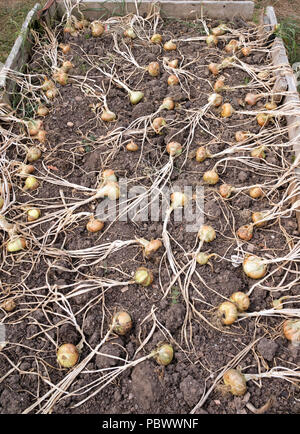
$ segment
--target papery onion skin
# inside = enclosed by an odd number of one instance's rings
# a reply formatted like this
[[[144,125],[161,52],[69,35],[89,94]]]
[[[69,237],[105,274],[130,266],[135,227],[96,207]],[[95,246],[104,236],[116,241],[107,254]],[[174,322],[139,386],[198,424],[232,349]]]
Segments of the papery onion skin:
[[[179,82],[179,80],[177,76],[173,74],[169,76],[167,82],[169,86],[173,86],[178,84]]]
[[[265,113],[259,113],[256,117],[256,118],[258,125],[262,127],[267,126],[271,118],[270,115],[269,115]]]
[[[33,176],[28,176],[25,181],[25,184],[24,189],[27,190],[34,190],[38,188],[39,187],[39,183],[37,179]]]
[[[170,61],[168,61],[168,66],[174,69],[176,69],[178,67],[179,61],[178,59],[174,59]]]
[[[196,157],[195,157],[197,162],[201,162],[205,161],[205,159],[209,157],[210,154],[209,154],[204,146],[199,146],[196,152]]]
[[[209,225],[202,225],[199,230],[198,234],[198,238],[202,241],[207,242],[212,242],[216,237],[216,233],[213,227]]]
[[[222,105],[221,110],[221,117],[228,118],[226,117],[231,117],[233,113],[233,108],[230,103],[226,103]]]
[[[102,173],[101,175],[104,180],[106,181],[117,182],[117,178],[113,169],[105,169]]]
[[[237,142],[241,142],[246,141],[249,136],[249,132],[247,131],[237,131],[235,134],[235,139]]]
[[[233,187],[231,185],[227,184],[222,184],[219,189],[220,195],[224,198],[228,198],[230,197],[233,190]]]
[[[172,361],[174,356],[174,352],[173,347],[169,344],[163,344],[158,347],[157,351],[154,356],[158,364],[165,366],[169,365]]]
[[[79,353],[78,350],[75,345],[67,343],[60,346],[57,352],[57,360],[59,364],[60,365],[65,368],[70,368],[74,366],[75,366],[78,361],[79,357]]]
[[[171,41],[167,41],[163,46],[164,50],[169,51],[176,50],[177,48],[176,44],[170,40]]]
[[[251,157],[256,158],[265,159],[266,157],[265,151],[265,147],[263,146],[261,146],[256,148],[251,151]]]
[[[250,197],[254,199],[257,199],[263,196],[263,190],[259,187],[254,187],[250,189],[249,192]]]
[[[11,253],[17,252],[26,248],[26,241],[24,238],[20,237],[17,238],[12,240],[10,240],[7,244],[7,251]]]
[[[230,54],[232,54],[236,51],[238,50],[238,41],[236,40],[231,40],[225,47],[225,51]]]
[[[254,279],[259,279],[264,277],[267,271],[267,266],[263,261],[262,259],[254,255],[249,255],[244,259],[243,264],[243,269],[246,275],[251,278]]]
[[[116,114],[113,112],[109,110],[104,110],[102,114],[101,115],[101,119],[105,122],[112,122],[116,120]]]
[[[199,265],[206,265],[208,262],[210,257],[211,256],[203,252],[199,252],[196,257],[196,260]]]
[[[67,85],[68,81],[68,76],[66,72],[60,69],[61,70],[56,71],[53,75],[54,80],[58,83],[63,86]]]
[[[131,28],[129,28],[124,31],[124,35],[125,37],[129,37],[131,39],[135,39],[136,37],[136,35],[133,29]]]
[[[32,208],[27,211],[27,218],[28,222],[31,222],[36,220],[40,217],[41,213],[40,209],[36,208]]]
[[[222,104],[223,99],[221,95],[217,93],[213,93],[215,94],[210,95],[208,99],[209,103],[211,103],[213,106],[218,107]]]
[[[151,271],[144,267],[140,267],[136,270],[134,278],[135,283],[139,284],[145,287],[151,285],[153,281],[153,275]]]
[[[220,314],[222,323],[225,325],[230,325],[234,323],[237,320],[238,316],[238,311],[236,305],[233,303],[228,301],[224,301],[218,308],[218,313]]]
[[[99,220],[92,216],[87,224],[86,223],[86,228],[89,232],[94,233],[98,232],[102,230],[104,226],[104,222]]]
[[[131,152],[135,152],[138,151],[139,148],[137,144],[132,141],[130,142],[126,145],[126,149]]]
[[[155,44],[160,44],[162,41],[162,36],[159,34],[153,34],[151,38],[151,42]]]
[[[259,211],[252,213],[252,217],[251,215],[252,220],[256,227],[262,227],[266,225],[267,223],[267,221],[264,221],[264,219],[267,215],[267,213],[262,212]]]
[[[168,110],[173,110],[175,106],[175,104],[172,98],[168,97],[166,97],[163,101],[162,106],[161,104],[161,108]]]
[[[221,78],[221,77],[215,82],[214,87],[215,92],[219,92],[223,90],[224,86],[224,78]]]
[[[61,71],[62,71],[67,73],[70,69],[71,70],[74,66],[71,61],[67,61],[69,60],[65,61],[64,61],[61,68],[60,67]]]
[[[38,117],[39,116],[40,116],[44,117],[48,115],[49,114],[49,110],[46,106],[42,105],[40,105],[37,110]]]
[[[233,293],[230,298],[230,301],[236,305],[239,312],[242,312],[247,311],[250,305],[250,300],[247,294],[244,293],[240,291],[236,291],[238,292]]]
[[[219,65],[214,63],[210,63],[208,66],[209,71],[215,76],[219,74],[220,70],[220,66]]]
[[[36,147],[30,147],[28,150],[27,155],[27,159],[29,162],[33,162],[37,160],[41,157],[41,153],[42,154],[40,149]]]
[[[38,140],[39,140],[40,143],[45,143],[46,141],[47,132],[44,130],[40,130],[35,138]]]
[[[184,193],[180,192],[173,192],[170,197],[171,199],[172,206],[174,209],[177,208],[184,207],[188,202],[188,198]]]
[[[163,129],[166,124],[166,122],[164,118],[162,117],[157,117],[159,118],[155,118],[152,123],[152,126],[156,133],[159,134],[162,129]]]
[[[151,62],[148,66],[148,68],[147,69],[150,76],[157,77],[160,73],[160,67],[158,62]]]
[[[90,24],[91,28],[92,36],[94,37],[98,37],[101,36],[104,32],[104,28],[102,24],[98,21],[94,21]]]
[[[250,223],[249,225],[245,225],[240,227],[237,231],[237,236],[241,239],[246,241],[250,241],[253,237],[253,227]]]
[[[16,309],[16,304],[13,299],[7,299],[1,306],[6,312],[10,312],[14,311],[15,307]]]
[[[223,376],[223,380],[225,385],[230,387],[230,392],[235,396],[242,396],[246,393],[247,389],[246,380],[243,374],[238,371],[239,370],[233,369],[229,369],[229,370],[225,372]]]
[[[162,247],[162,243],[160,240],[156,239],[153,239],[155,240],[151,240],[145,247],[144,252],[146,258],[148,258],[161,247]]]
[[[285,337],[295,345],[299,346],[300,344],[300,319],[287,319],[283,324],[283,332]]]
[[[211,185],[212,185],[216,184],[219,180],[219,176],[216,171],[212,170],[208,170],[210,171],[206,171],[203,175],[203,181],[208,184]]]
[[[171,156],[180,155],[182,151],[182,147],[180,143],[178,142],[171,142],[166,146],[166,150]]]
[[[112,330],[119,335],[123,336],[129,332],[131,330],[132,326],[132,320],[130,315],[125,311],[119,311],[113,316],[112,323]]]
[[[134,105],[141,101],[143,99],[144,95],[144,93],[140,91],[132,91],[129,96],[130,100],[130,102]]]
[[[206,39],[206,44],[209,46],[207,47],[212,47],[217,45],[218,44],[218,40],[217,36],[212,34],[213,35],[208,35],[208,37]]]
[[[250,47],[243,47],[241,50],[242,54],[246,57],[250,55],[252,50]]]

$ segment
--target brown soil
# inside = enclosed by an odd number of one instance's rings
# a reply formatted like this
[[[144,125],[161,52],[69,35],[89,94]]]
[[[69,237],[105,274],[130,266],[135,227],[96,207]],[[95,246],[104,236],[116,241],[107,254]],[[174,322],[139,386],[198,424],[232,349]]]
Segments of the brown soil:
[[[195,308],[208,322],[196,315],[185,325],[186,304],[177,284],[165,299],[163,294],[170,282],[170,269],[161,249],[149,260],[145,260],[140,247],[134,245],[112,254],[104,261],[93,264],[95,260],[50,255],[50,249],[77,250],[116,240],[132,240],[136,237],[161,238],[163,221],[139,223],[116,221],[101,234],[88,234],[85,227],[88,219],[86,214],[45,239],[44,250],[39,244],[50,225],[46,222],[32,228],[31,250],[2,258],[1,280],[3,286],[2,299],[14,296],[18,308],[11,314],[0,313],[6,325],[8,345],[0,352],[0,414],[21,413],[49,390],[49,381],[57,385],[69,372],[58,367],[56,360],[56,347],[65,342],[78,344],[81,336],[66,308],[72,312],[90,347],[94,349],[106,333],[112,314],[121,308],[130,312],[134,322],[132,330],[124,337],[113,336],[102,346],[100,354],[93,358],[69,388],[71,393],[100,378],[99,369],[110,369],[123,363],[112,357],[134,359],[136,350],[151,330],[152,320],[144,321],[154,306],[157,319],[165,329],[157,328],[136,358],[150,353],[161,341],[171,341],[176,351],[172,363],[164,367],[149,359],[126,371],[99,393],[79,407],[72,408],[87,395],[69,395],[52,408],[52,413],[188,413],[199,401],[204,391],[210,388],[221,369],[250,343],[262,338],[238,364],[247,373],[264,372],[274,366],[296,367],[300,363],[299,351],[284,338],[281,330],[282,318],[247,318],[229,327],[223,327],[216,318],[216,307],[235,291],[247,292],[255,282],[244,275],[241,266],[235,268],[230,262],[231,255],[236,254],[235,229],[249,222],[253,211],[271,208],[267,197],[253,201],[246,191],[225,201],[220,198],[218,187],[222,182],[242,187],[273,180],[286,169],[293,159],[290,148],[282,152],[270,146],[265,160],[260,160],[261,168],[256,170],[234,159],[219,167],[220,179],[218,186],[205,187],[205,222],[215,228],[218,237],[204,249],[216,253],[218,257],[211,260],[212,266],[197,266],[198,276],[194,275],[189,290],[189,297]],[[160,46],[149,44],[142,40],[126,41],[138,63],[143,66],[158,59],[162,73],[155,79],[114,54],[115,73],[131,88],[143,91],[145,96],[139,104],[132,106],[125,91],[114,84],[95,69],[91,69],[82,50],[89,56],[103,57],[110,67],[113,42],[111,35],[92,39],[88,30],[76,38],[63,36],[64,41],[72,44],[69,58],[74,64],[67,86],[56,85],[61,94],[50,107],[51,113],[44,121],[48,141],[43,147],[43,157],[34,164],[39,178],[52,177],[54,183],[43,181],[38,190],[30,194],[22,190],[24,180],[15,176],[12,181],[16,194],[16,205],[6,216],[17,223],[24,221],[21,205],[27,203],[39,205],[44,217],[52,212],[50,207],[64,199],[66,204],[89,197],[74,187],[60,186],[54,179],[55,175],[81,187],[95,188],[99,172],[106,168],[113,168],[118,178],[126,178],[132,185],[150,188],[154,180],[154,172],[170,161],[164,147],[172,139],[184,144],[191,129],[180,132],[191,112],[205,105],[215,80],[207,70],[207,65],[224,57],[224,42],[219,42],[217,49],[208,49],[205,42],[178,42],[178,49],[167,56],[181,59],[185,65],[196,59],[187,70],[201,79],[182,81],[182,86],[167,87],[167,74],[161,65],[165,54]],[[216,107],[207,112],[205,120],[209,130],[214,132],[215,139],[202,127],[197,126],[190,151],[176,158],[169,186],[196,186],[202,183],[202,174],[215,165],[217,159],[208,159],[199,165],[192,156],[199,145],[209,144],[210,153],[217,153],[233,145],[235,132],[242,129],[260,133],[255,117],[236,113],[230,119],[222,119]],[[246,406],[249,401],[258,409],[272,397],[272,405],[267,413],[300,413],[299,388],[280,379],[265,379],[259,384],[248,382],[248,393],[243,397],[235,397],[217,386],[199,412],[204,413],[251,413]],[[125,140],[118,144],[100,139],[108,133],[156,110],[166,96],[171,96],[177,104],[175,111],[162,111],[168,125],[159,136],[149,131],[142,152],[128,153]],[[243,245],[244,251],[260,255],[283,256],[287,251],[286,236],[294,237],[298,234],[296,220],[293,216],[274,221],[265,228],[255,230],[253,240]],[[93,86],[103,86],[108,90],[107,106],[117,114],[117,122],[105,125],[90,108],[97,100],[84,94],[80,87],[85,76],[93,81]],[[186,262],[185,252],[193,252],[197,236],[186,232],[186,220],[175,222],[172,215],[167,229],[173,238],[171,244],[175,258],[181,266]],[[199,26],[177,22],[166,22],[158,27],[165,39],[199,36]],[[271,308],[273,299],[287,294],[258,288],[252,293],[249,313]],[[146,266],[154,273],[154,283],[148,287],[121,283],[128,281],[139,266]],[[224,72],[227,86],[233,86],[248,83],[248,73],[236,68],[228,68]],[[235,110],[250,110],[240,104],[249,87],[223,92],[224,102],[231,102]],[[28,72],[51,75],[44,58],[37,51],[30,63]],[[268,55],[255,51],[244,62],[262,67],[269,62]],[[19,161],[25,160],[24,147],[8,148],[8,158]],[[264,284],[273,288],[279,285],[286,271],[281,268]],[[84,214],[94,212],[97,202],[77,209]],[[104,291],[104,279],[119,281],[119,285]],[[68,298],[69,306],[55,300],[54,290]],[[285,192],[285,187],[274,192],[272,199],[276,203]],[[80,361],[89,355],[90,348],[83,344]],[[82,284],[83,293],[70,297],[78,283]],[[247,24],[238,19],[230,25],[239,28]],[[132,136],[141,149],[142,135]],[[289,295],[299,295],[299,287],[293,286]],[[285,279],[286,284],[295,277],[291,272]],[[256,107],[261,108],[267,100],[261,100]],[[285,142],[288,137],[282,136],[279,141]],[[183,337],[187,329],[188,343]]]

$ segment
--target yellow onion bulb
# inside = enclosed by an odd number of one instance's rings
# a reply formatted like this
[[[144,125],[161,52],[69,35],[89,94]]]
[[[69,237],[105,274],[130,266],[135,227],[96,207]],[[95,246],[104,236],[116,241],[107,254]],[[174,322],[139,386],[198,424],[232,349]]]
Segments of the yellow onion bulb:
[[[267,126],[271,118],[271,116],[265,113],[260,113],[258,114],[257,114],[256,118],[258,125],[262,127]]]
[[[44,117],[48,115],[49,113],[49,109],[47,107],[43,105],[39,105],[37,111],[37,115],[40,116]]]
[[[58,94],[58,92],[56,88],[51,88],[53,89],[48,89],[46,92],[46,97],[49,99],[54,99]]]
[[[112,323],[112,330],[119,335],[123,336],[131,330],[132,326],[132,320],[130,315],[125,311],[119,311],[113,316]]]
[[[160,71],[160,67],[158,62],[152,62],[148,65],[147,69],[150,76],[157,77],[159,75]]]
[[[43,121],[41,120],[32,120],[27,123],[28,132],[30,136],[36,136],[42,127],[43,123]]]
[[[69,21],[64,28],[64,33],[67,33],[71,34],[75,32],[75,29]]]
[[[208,170],[210,171],[206,171],[203,175],[203,181],[207,184],[212,185],[216,184],[219,180],[219,176],[215,170]]]
[[[125,37],[127,37],[131,39],[135,39],[136,37],[136,35],[133,29],[131,28],[129,28],[125,30],[123,34],[124,34]]]
[[[166,151],[172,156],[180,155],[182,151],[182,147],[180,143],[176,142],[169,142],[167,146],[166,147]]]
[[[199,252],[196,256],[196,260],[198,264],[202,266],[202,265],[206,265],[208,262],[211,255],[209,255],[203,252]]]
[[[117,178],[113,169],[107,169],[102,172],[101,176],[105,182],[111,181],[112,182],[117,182]]]
[[[161,241],[157,239],[153,239],[145,246],[144,251],[145,256],[148,258],[161,247],[162,247],[162,243]]]
[[[98,192],[100,198],[101,197],[106,197],[111,200],[115,200],[119,198],[120,194],[120,190],[119,186],[117,182],[108,181],[103,187],[102,186]]]
[[[153,120],[152,126],[154,130],[157,134],[159,134],[166,124],[166,122],[164,118],[162,117],[158,117]]]
[[[233,303],[228,301],[224,301],[218,308],[218,313],[220,316],[221,320],[224,325],[230,325],[234,323],[237,320],[238,316],[238,311],[236,305]]]
[[[245,98],[245,101],[248,105],[253,106],[255,105],[260,97],[260,95],[251,93],[248,93]]]
[[[41,143],[45,143],[46,142],[46,138],[47,132],[44,130],[40,130],[35,138],[36,139]]]
[[[206,242],[212,242],[216,237],[216,233],[213,227],[209,225],[202,225],[200,228],[198,233],[198,237],[201,241]]]
[[[245,241],[249,241],[252,239],[253,235],[253,225],[249,224],[248,225],[244,225],[240,227],[237,231],[237,236],[241,239]]]
[[[144,93],[140,91],[133,91],[129,93],[130,102],[134,105],[141,101],[141,100],[144,96]]]
[[[221,24],[216,27],[211,29],[211,33],[216,36],[221,36],[225,34],[228,30],[228,28],[225,24]]]
[[[75,345],[67,343],[60,346],[57,352],[57,360],[60,366],[64,367],[65,368],[70,368],[74,366],[75,366],[78,361],[79,357],[79,353],[77,348]]]
[[[220,70],[220,66],[219,65],[214,63],[210,63],[208,66],[209,71],[215,76],[219,74]]]
[[[59,48],[61,48],[61,49],[63,53],[63,54],[67,54],[70,50],[71,48],[69,44],[61,44],[63,43],[59,44]]]
[[[246,57],[250,55],[252,50],[251,49],[250,47],[243,47],[241,50],[242,54]]]
[[[172,361],[174,356],[174,351],[172,345],[168,344],[161,344],[157,349],[154,356],[158,364],[165,366],[169,365]]]
[[[151,271],[144,267],[139,267],[136,271],[134,277],[134,279],[135,283],[136,283],[145,287],[146,287],[152,284],[153,280],[153,275]]]
[[[208,99],[209,103],[216,107],[219,107],[222,103],[223,99],[221,95],[217,93],[214,93],[210,95]]]
[[[21,237],[17,237],[17,238],[10,240],[7,244],[7,251],[11,253],[17,252],[26,248],[26,241],[25,239]]]
[[[236,305],[239,312],[242,312],[247,311],[250,305],[250,300],[248,295],[240,291],[237,291],[232,294],[230,298],[230,301]]]
[[[178,67],[179,61],[178,59],[174,59],[172,60],[167,62],[168,66],[175,69]]]
[[[159,34],[153,34],[150,40],[151,40],[152,43],[156,44],[160,44],[162,41],[162,36]]]
[[[70,69],[71,70],[74,66],[71,61],[67,60],[65,61],[64,61],[61,68],[59,69],[62,71],[67,73]]]
[[[24,190],[34,190],[38,188],[39,187],[39,183],[37,179],[33,176],[31,175],[26,178],[25,183]]]
[[[249,132],[247,131],[237,131],[235,134],[235,138],[236,142],[242,142],[246,140],[249,136]]]
[[[224,373],[223,378],[224,384],[230,388],[230,392],[235,396],[242,396],[246,393],[247,389],[246,381],[245,377],[242,373],[235,369],[230,369]]]
[[[45,91],[53,89],[55,86],[54,82],[51,80],[47,78],[45,78],[44,81],[41,86],[42,90]]]
[[[230,103],[226,103],[222,105],[221,110],[221,117],[227,118],[232,116],[232,115],[234,111],[232,105]]]
[[[27,175],[33,173],[35,169],[36,168],[32,165],[21,164],[19,168],[19,171],[21,175]]]
[[[32,208],[27,211],[27,221],[30,222],[37,220],[40,216],[41,214],[41,210],[37,208]]]
[[[179,83],[179,79],[178,78],[175,74],[171,74],[168,78],[167,82],[169,86],[173,86],[178,84]]]
[[[230,68],[234,62],[234,58],[232,57],[228,57],[224,59],[221,63],[220,68],[223,69]]]
[[[224,77],[221,77],[217,80],[216,81],[214,85],[214,88],[215,92],[219,92],[223,90],[224,88],[224,79],[225,81]]]
[[[218,43],[218,37],[216,35],[210,34],[212,35],[208,35],[208,37],[206,39],[206,44],[209,46],[207,47],[212,47],[217,45]]]
[[[7,299],[1,306],[6,312],[10,312],[14,311],[15,307],[16,309],[16,304],[13,299]]]
[[[100,37],[104,32],[104,28],[100,21],[96,20],[90,24],[92,35],[94,37]]]
[[[229,198],[233,190],[233,187],[231,185],[227,184],[222,184],[219,189],[220,195],[224,198]]]
[[[105,122],[113,122],[116,118],[116,114],[113,112],[109,110],[104,110],[101,115],[101,119]]]
[[[210,157],[210,155],[206,148],[203,146],[201,146],[197,148],[196,155],[195,157],[197,162],[201,162],[205,161],[206,158]]]
[[[165,43],[163,46],[164,50],[168,51],[172,51],[177,49],[177,47],[175,43],[170,40],[166,42]]]
[[[162,109],[171,110],[173,110],[175,106],[175,104],[172,98],[170,97],[166,97],[163,101],[162,105],[161,106]]]
[[[236,50],[237,52],[238,46],[239,44],[237,40],[231,40],[225,47],[225,51],[230,54],[233,54]]]
[[[263,220],[267,217],[268,213],[267,212],[263,212],[257,211],[258,212],[253,212],[251,218],[252,218],[252,222],[258,227],[262,227],[266,225],[267,223],[267,221]]]
[[[180,192],[173,192],[170,197],[171,199],[172,207],[173,209],[183,207],[188,203],[188,198],[184,193]]]
[[[243,270],[247,276],[253,279],[259,279],[265,276],[265,275],[267,271],[267,265],[262,258],[258,257],[254,255],[249,255],[244,259],[243,264]]]
[[[65,86],[68,82],[68,76],[66,72],[61,69],[60,69],[53,74],[53,79],[58,83],[63,86]]]
[[[139,148],[137,144],[132,141],[131,141],[126,145],[126,149],[131,152],[135,152],[138,151]]]
[[[42,154],[40,149],[34,146],[32,147],[30,147],[27,152],[27,159],[29,162],[33,162],[37,160],[41,157],[41,153]]]
[[[278,105],[274,102],[268,102],[267,104],[266,102],[265,108],[268,110],[276,110],[277,106]]]
[[[264,146],[260,146],[256,148],[254,148],[251,152],[251,157],[255,158],[259,158],[262,159],[266,158],[265,149],[265,147]]]
[[[94,233],[98,232],[102,230],[104,226],[104,222],[97,219],[93,216],[92,216],[86,225],[86,228],[89,232]]]
[[[256,186],[257,187],[253,187],[249,190],[249,194],[251,198],[256,199],[257,199],[263,196],[263,191],[260,187]]]
[[[287,319],[283,324],[283,332],[285,337],[295,345],[299,346],[300,344],[300,319]]]

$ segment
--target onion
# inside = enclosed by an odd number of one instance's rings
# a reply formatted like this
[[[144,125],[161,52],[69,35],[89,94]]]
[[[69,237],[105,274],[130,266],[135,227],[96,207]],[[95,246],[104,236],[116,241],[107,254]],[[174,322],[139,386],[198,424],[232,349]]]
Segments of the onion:
[[[163,109],[169,110],[173,110],[175,106],[175,104],[172,98],[168,97],[166,97],[163,101],[163,103],[160,108]]]
[[[125,37],[130,37],[128,38],[135,39],[136,37],[136,35],[133,29],[131,28],[129,28],[125,30],[123,34],[124,34]]]
[[[162,117],[158,117],[153,120],[152,126],[154,130],[157,134],[159,134],[166,124],[166,122],[164,118]]]
[[[239,312],[243,312],[248,310],[250,304],[250,300],[247,294],[244,293],[240,291],[237,291],[231,295],[230,300],[232,302],[236,305]]]
[[[120,189],[118,184],[119,183],[110,181],[100,188],[97,193],[97,197],[106,197],[111,200],[115,200],[119,198],[120,194]]]
[[[92,215],[89,221],[86,225],[86,228],[89,232],[94,233],[98,232],[102,230],[104,226],[104,222],[97,219],[93,216]]]
[[[215,92],[219,92],[223,90],[224,86],[224,77],[221,77],[215,82],[214,87]]]
[[[260,211],[252,213],[252,220],[256,227],[262,227],[266,225],[267,223],[268,222],[264,221],[265,217],[269,214],[266,212],[258,212]]]
[[[209,259],[212,255],[209,255],[203,252],[199,252],[196,257],[196,260],[199,265],[206,265],[208,263]]]
[[[234,323],[237,320],[238,316],[238,311],[236,305],[233,303],[228,301],[224,301],[218,308],[218,312],[221,317],[221,320],[224,325],[230,325]]]
[[[48,115],[49,114],[49,110],[46,106],[42,105],[39,105],[38,110],[37,108],[37,113],[39,116],[43,116],[44,117]]]
[[[234,58],[232,57],[228,57],[226,58],[221,62],[220,67],[221,69],[225,69],[231,67],[234,62]]]
[[[112,330],[119,335],[123,336],[124,335],[129,331],[131,330],[132,326],[132,320],[130,315],[125,311],[119,311],[113,316],[112,323]]]
[[[179,80],[177,76],[173,74],[169,76],[167,82],[169,86],[173,86],[178,84],[179,82]]]
[[[21,164],[19,168],[19,173],[22,175],[26,175],[30,174],[34,172],[35,168],[33,165],[29,165]]]
[[[277,104],[274,102],[268,102],[267,104],[266,102],[265,108],[268,110],[275,110],[277,108]]]
[[[11,253],[17,252],[26,248],[26,241],[24,238],[20,237],[14,239],[9,241],[7,244],[7,251]]]
[[[8,299],[0,306],[7,312],[12,312],[16,307],[16,305],[13,299]]]
[[[300,319],[287,319],[283,324],[283,330],[284,336],[294,344],[298,346],[300,343]]]
[[[154,356],[158,364],[165,366],[169,365],[172,361],[173,360],[174,352],[173,347],[169,344],[161,344],[157,349]]]
[[[257,76],[260,80],[267,80],[269,77],[270,73],[267,71],[262,71],[258,73]]]
[[[211,33],[216,36],[220,36],[225,34],[228,30],[228,28],[225,24],[221,24],[211,30]]]
[[[133,91],[131,92],[130,92],[129,96],[130,100],[133,105],[137,104],[144,96],[144,93],[140,91]]]
[[[249,105],[252,106],[254,106],[261,97],[260,95],[256,94],[248,93],[245,98],[245,102]]]
[[[32,147],[30,147],[27,152],[27,159],[29,162],[33,162],[37,160],[41,157],[41,153],[42,154],[40,149],[34,146]]]
[[[62,71],[66,73],[75,66],[70,62],[72,61],[67,61],[69,60],[65,61],[64,61],[61,68],[59,69]]]
[[[66,72],[61,69],[60,69],[53,74],[53,79],[61,85],[64,86],[67,84],[68,80],[68,76]]]
[[[249,255],[244,259],[243,264],[243,270],[247,276],[253,279],[259,279],[265,276],[265,275],[267,271],[267,266],[261,258],[253,255]]]
[[[198,233],[198,237],[201,241],[206,242],[211,242],[216,238],[216,234],[214,229],[212,226],[208,225],[202,225]]]
[[[172,205],[171,204],[172,209],[174,209],[182,207],[186,205],[188,201],[188,198],[184,193],[180,192],[173,192],[170,197]]]
[[[64,28],[64,33],[69,33],[71,34],[75,32],[75,29],[70,22],[67,22],[66,26]]]
[[[132,141],[131,141],[126,145],[126,149],[131,152],[135,152],[138,151],[139,148],[137,144]]]
[[[176,69],[178,67],[179,61],[178,59],[174,59],[172,60],[167,62],[168,66],[174,69]]]
[[[42,126],[43,122],[42,120],[32,120],[27,123],[28,132],[30,136],[35,136],[37,135],[39,131]]]
[[[220,195],[224,198],[229,198],[233,190],[234,190],[232,186],[228,184],[222,184],[219,189]]]
[[[246,241],[250,241],[252,239],[253,235],[253,225],[249,224],[250,225],[245,225],[240,227],[237,231],[237,236],[241,239]]]
[[[209,35],[206,39],[206,43],[208,46],[209,47],[216,46],[218,44],[218,40],[217,36],[212,34],[213,35]]]
[[[104,28],[100,21],[96,20],[90,24],[92,35],[93,37],[97,37],[101,36],[104,32]]]
[[[170,51],[178,49],[177,48],[176,44],[170,40],[166,42],[165,43],[163,46],[163,47],[166,51]]]
[[[27,218],[28,222],[31,222],[36,220],[40,217],[41,213],[41,210],[37,208],[32,208],[27,211]]]
[[[145,247],[144,252],[146,257],[148,258],[161,247],[162,247],[162,243],[160,240],[156,239],[149,241],[148,243]]]
[[[271,116],[265,113],[259,113],[256,117],[256,118],[258,125],[262,127],[267,126],[271,118]]]
[[[45,78],[44,81],[41,86],[42,90],[45,91],[52,89],[56,86],[55,85],[53,81],[49,79]]]
[[[60,346],[57,352],[57,360],[60,365],[65,368],[70,368],[76,365],[77,362],[79,358],[79,354],[78,350],[75,345],[66,343]]]
[[[158,62],[151,62],[148,66],[147,68],[149,75],[155,77],[159,75],[160,71],[160,67]]]
[[[219,74],[220,70],[220,66],[219,65],[214,63],[210,63],[208,66],[209,71],[214,75],[215,75],[215,76]]]
[[[237,131],[235,134],[235,139],[237,142],[241,142],[246,141],[249,136],[249,132],[247,131]]]
[[[254,187],[249,190],[249,194],[251,198],[255,199],[259,198],[263,196],[263,190],[259,187]]]
[[[44,143],[46,142],[46,138],[47,132],[44,130],[40,130],[35,138],[35,139],[39,140],[40,143]]]
[[[107,181],[117,182],[117,178],[115,174],[114,170],[110,169],[107,169],[103,171],[101,176],[105,180],[103,181],[109,182]]]
[[[239,44],[237,40],[231,40],[225,47],[225,51],[230,54],[233,54],[236,50],[237,52],[238,46]]]
[[[216,107],[219,107],[222,103],[223,99],[221,95],[217,93],[212,93],[208,98],[209,103]]]
[[[241,396],[245,394],[247,390],[246,380],[245,377],[242,373],[235,369],[230,369],[224,373],[223,378],[224,384],[229,387],[230,387],[230,391],[233,395],[237,396]]]
[[[67,54],[69,52],[71,48],[69,44],[65,44],[61,43],[60,45],[59,43],[59,48],[61,48],[64,54]]]
[[[243,47],[241,50],[242,54],[246,57],[250,55],[252,50],[251,49],[250,47]]]
[[[203,181],[208,184],[211,185],[212,185],[216,184],[219,180],[219,176],[215,170],[208,170],[210,171],[206,171],[203,176]]]
[[[146,287],[147,286],[151,285],[153,281],[153,275],[151,271],[144,267],[139,267],[136,271],[134,277],[135,284],[136,283]]]
[[[57,96],[58,92],[56,88],[52,88],[54,89],[50,89],[46,91],[46,97],[49,99],[53,99]]]
[[[221,116],[226,118],[232,116],[234,110],[233,109],[233,108],[230,103],[226,103],[222,105],[221,110]]]
[[[33,176],[28,176],[25,181],[24,191],[25,190],[34,190],[38,188],[39,187],[39,183],[37,179]]]
[[[1,210],[4,204],[4,200],[3,197],[0,196],[0,208]]]
[[[101,119],[105,122],[113,122],[116,118],[116,114],[113,112],[109,110],[104,110],[102,114],[101,115]]]
[[[155,34],[153,35],[152,35],[151,39],[150,39],[152,43],[159,44],[162,42],[162,36],[159,34]]]
[[[208,152],[204,146],[199,146],[196,152],[196,157],[195,157],[197,162],[203,162],[206,158],[210,157],[210,153]]]
[[[182,151],[182,147],[180,143],[176,142],[171,142],[166,146],[166,150],[171,156],[180,155]]]
[[[259,146],[261,147],[254,148],[251,152],[251,157],[263,159],[266,158],[265,150],[265,146]]]

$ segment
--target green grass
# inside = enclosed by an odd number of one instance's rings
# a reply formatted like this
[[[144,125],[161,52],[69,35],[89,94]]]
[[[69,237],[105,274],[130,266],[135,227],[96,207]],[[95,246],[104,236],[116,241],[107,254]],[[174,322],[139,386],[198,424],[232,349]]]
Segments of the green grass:
[[[44,1],[32,0],[24,0],[19,2],[11,2],[7,1],[4,6],[1,1],[0,10],[0,62],[4,63],[16,39],[20,33],[21,28],[27,14],[32,8],[36,3],[44,4]]]
[[[299,44],[300,40],[300,22],[289,17],[280,21],[279,27],[276,31],[276,34],[281,37],[285,44],[289,59],[290,63],[292,64],[300,61],[300,48]]]

